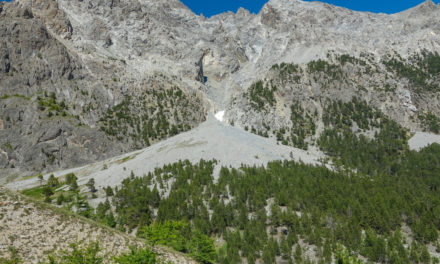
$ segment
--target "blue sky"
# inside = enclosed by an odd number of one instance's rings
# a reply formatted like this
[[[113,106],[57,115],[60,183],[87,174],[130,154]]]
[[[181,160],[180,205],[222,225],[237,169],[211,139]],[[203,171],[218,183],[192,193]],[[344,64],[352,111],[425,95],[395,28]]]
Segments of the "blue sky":
[[[180,0],[197,14],[203,14],[208,17],[227,11],[231,11],[236,12],[239,7],[243,7],[249,10],[253,13],[257,13],[268,0],[190,0]],[[359,11],[381,12],[390,14],[402,11],[415,6],[425,1],[423,0],[323,0],[321,1]],[[432,1],[439,4],[440,0],[436,0]],[[312,0],[304,0],[308,2]],[[6,0],[0,0],[1,2]]]
[[[213,0],[209,1],[203,0],[180,0],[197,14],[203,13],[207,17],[227,11],[231,11],[236,12],[239,7],[243,7],[254,13],[258,13],[261,8],[268,0]],[[415,6],[425,1],[423,0],[322,0],[325,2],[355,10],[362,11],[380,12],[387,13],[394,13],[402,11]],[[440,0],[434,0],[435,3],[439,3]]]

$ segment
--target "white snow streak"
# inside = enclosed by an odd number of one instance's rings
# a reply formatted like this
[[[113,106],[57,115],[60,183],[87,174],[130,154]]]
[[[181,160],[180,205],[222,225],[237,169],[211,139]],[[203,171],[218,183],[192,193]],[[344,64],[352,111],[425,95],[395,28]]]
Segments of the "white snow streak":
[[[220,111],[215,114],[215,118],[221,122],[223,122],[225,111]]]

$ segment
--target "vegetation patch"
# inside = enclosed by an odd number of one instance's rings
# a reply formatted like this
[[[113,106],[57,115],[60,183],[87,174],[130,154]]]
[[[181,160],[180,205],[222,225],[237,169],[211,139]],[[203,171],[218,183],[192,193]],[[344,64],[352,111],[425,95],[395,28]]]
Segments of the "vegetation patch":
[[[101,253],[102,249],[99,244],[99,242],[93,242],[85,246],[79,242],[70,244],[70,250],[63,250],[53,254],[49,254],[44,261],[42,259],[37,263],[46,264],[101,264],[105,263]],[[149,264],[164,263],[157,258],[157,254],[153,253],[149,247],[141,248],[136,248],[132,247],[130,252],[121,254],[117,256],[113,256],[111,263],[120,264]],[[14,248],[10,248],[11,256],[8,258],[0,258],[0,263],[11,264],[18,264],[23,262]]]
[[[34,199],[43,200],[44,198],[43,189],[45,188],[42,186],[39,186],[32,188],[21,191],[21,193],[27,196],[34,198]]]
[[[245,257],[251,264],[260,259],[267,263],[274,263],[277,257],[292,261],[296,259],[307,262],[300,241],[316,246],[320,263],[326,263],[333,259],[361,256],[376,262],[396,261],[396,263],[425,262],[430,256],[426,254],[426,244],[438,240],[438,214],[440,200],[435,190],[440,183],[436,177],[440,167],[440,145],[433,145],[420,152],[393,152],[399,159],[384,158],[394,163],[390,174],[387,166],[372,174],[356,174],[350,171],[331,171],[324,167],[317,167],[289,161],[269,163],[267,167],[244,167],[237,169],[221,168],[219,180],[215,184],[212,175],[214,162],[205,160],[195,165],[185,161],[165,166],[144,177],[132,177],[124,180],[122,187],[116,191],[113,201],[116,206],[116,226],[138,228],[138,235],[159,244],[164,244],[184,252],[189,252],[187,241],[199,231],[209,243],[208,237],[221,237],[226,241],[217,251],[217,261],[221,263],[240,263]],[[413,243],[406,241],[401,230],[403,223],[410,226],[415,239]],[[170,192],[168,197],[162,197],[154,186],[161,186],[161,190]],[[172,179],[173,184],[167,184]]]
[[[113,137],[120,141],[130,143],[135,147],[139,147],[148,146],[157,141],[173,136],[190,129],[201,121],[201,104],[200,99],[194,96],[185,95],[179,88],[174,87],[168,90],[156,90],[144,91],[138,98],[127,97],[119,104],[108,110],[100,120],[100,127],[108,136]]]
[[[419,119],[421,120],[422,125],[426,131],[433,132],[431,133],[439,134],[440,132],[440,118],[435,115],[431,112],[430,112],[423,114],[419,115]]]
[[[381,112],[371,107],[365,102],[355,97],[350,101],[345,103],[341,101],[331,101],[324,110],[323,117],[323,122],[325,126],[341,130],[351,129],[354,123],[356,123],[357,127],[363,130],[370,130],[374,128],[380,128],[380,122],[386,118]]]
[[[134,154],[123,158],[117,161],[117,163],[121,164],[133,159],[141,153],[136,153],[138,154]]]
[[[339,62],[340,64],[340,65],[344,66],[348,63],[355,65],[366,66],[367,64],[367,62],[361,59],[351,56],[347,54],[342,54],[344,55],[336,55],[335,60]]]
[[[211,238],[203,234],[197,230],[191,230],[191,226],[189,224],[182,221],[166,221],[162,223],[154,223],[149,226],[144,226],[138,229],[137,236],[144,238],[154,244],[159,244],[168,246],[178,251],[185,252],[201,263],[215,263],[217,258],[216,251],[213,241]]]
[[[261,81],[259,81],[253,84],[252,84],[245,96],[249,98],[251,107],[256,110],[259,111],[263,111],[263,110],[267,111],[267,106],[271,107],[275,105],[276,101],[274,95],[275,91],[277,90],[276,86],[267,84],[265,84]]]
[[[290,117],[292,124],[290,131],[290,137],[288,136],[285,140],[283,136],[282,131],[277,133],[277,139],[282,141],[286,145],[288,144],[301,149],[307,150],[309,145],[306,141],[306,139],[314,135],[316,131],[316,127],[314,119],[317,117],[317,112],[312,114],[307,111],[301,106],[299,102],[291,104],[291,113]]]
[[[38,96],[37,99],[38,105],[38,109],[41,111],[47,111],[47,117],[51,117],[55,115],[57,116],[60,115],[64,117],[68,115],[67,110],[69,109],[64,100],[60,101],[57,101],[57,98],[54,92],[53,92],[48,95],[44,92],[44,96]]]
[[[94,215],[94,211],[87,201],[87,195],[81,194],[77,182],[77,177],[72,172],[64,176],[65,181],[63,183],[60,178],[56,178],[52,173],[47,180],[44,180],[42,174],[38,175],[40,182],[40,186],[39,186],[21,191],[21,193],[34,199],[48,203],[54,203],[59,206],[63,206],[70,210],[74,210],[83,216],[90,218]],[[94,186],[94,181],[90,181],[87,186],[92,194],[97,191]]]
[[[407,131],[395,122],[388,119],[379,111],[374,109],[358,99],[354,98],[351,102],[344,103],[340,101],[330,103],[324,111],[325,113],[323,119],[326,128],[319,138],[318,143],[321,149],[335,161],[335,165],[340,165],[353,168],[368,174],[374,174],[380,171],[385,171],[390,174],[397,168],[393,167],[397,161],[401,159],[401,154],[408,150],[407,139]],[[373,138],[369,138],[364,135],[352,130],[355,123],[361,130],[373,132],[375,130]]]
[[[329,78],[330,80],[339,81],[344,77],[344,73],[341,66],[337,64],[333,64],[328,62],[324,60],[318,60],[316,61],[312,61],[307,64],[307,66],[309,73],[320,73]]]
[[[3,99],[4,100],[12,97],[19,98],[26,100],[30,100],[31,98],[24,95],[18,94],[8,95],[10,94],[5,94],[1,96],[0,99]]]
[[[301,78],[303,71],[301,67],[299,65],[290,63],[281,63],[280,65],[276,64],[272,66],[271,70],[276,71],[277,71],[280,78],[285,81],[289,80],[297,83]]]
[[[438,76],[440,72],[440,54],[424,51],[422,53],[414,55],[408,59],[404,59],[399,56],[394,56],[383,61],[383,64],[387,67],[388,71],[394,72],[399,76],[408,80],[414,87],[417,92],[424,92],[428,91],[433,92],[438,91],[440,88]]]

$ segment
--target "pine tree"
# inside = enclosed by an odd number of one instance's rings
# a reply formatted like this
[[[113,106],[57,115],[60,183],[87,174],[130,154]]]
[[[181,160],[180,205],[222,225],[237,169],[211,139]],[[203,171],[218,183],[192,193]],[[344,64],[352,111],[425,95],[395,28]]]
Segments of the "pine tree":
[[[110,209],[110,211],[106,216],[105,221],[106,219],[106,224],[111,227],[116,227],[116,221],[112,211]]]
[[[292,251],[290,246],[289,245],[288,241],[283,237],[281,239],[281,254],[283,259],[285,260],[290,259],[291,255],[291,251]]]
[[[421,249],[421,252],[420,257],[421,261],[425,264],[429,264],[431,261],[431,257],[427,249],[426,245],[423,245]]]
[[[92,178],[86,183],[88,184],[86,184],[90,191],[90,192],[94,193],[95,191],[96,193],[95,182],[94,178]]]
[[[43,189],[43,193],[45,197],[45,202],[51,202],[51,197],[49,196],[52,196],[54,194],[52,188],[50,186],[46,185]]]
[[[302,263],[302,250],[300,244],[298,243],[295,250],[294,254],[295,262],[298,263]]]
[[[49,177],[48,182],[47,180],[47,185],[51,187],[52,188],[54,188],[58,186],[59,185],[59,181],[58,180],[54,175],[55,174],[51,174]]]
[[[57,203],[57,205],[62,205],[63,201],[64,203],[65,198],[62,192],[60,195],[59,194],[56,201]]]
[[[75,191],[78,190],[79,187],[76,180],[74,181],[70,184],[70,189],[71,191]]]
[[[324,258],[326,263],[331,263],[332,258],[332,254],[331,247],[330,243],[328,239],[326,239],[324,244],[323,253]]]
[[[113,189],[109,186],[108,185],[105,189],[106,195],[108,197],[113,196],[114,194]]]
[[[40,184],[41,186],[44,180],[43,176],[44,175],[40,174],[39,173],[38,178],[40,182]]]

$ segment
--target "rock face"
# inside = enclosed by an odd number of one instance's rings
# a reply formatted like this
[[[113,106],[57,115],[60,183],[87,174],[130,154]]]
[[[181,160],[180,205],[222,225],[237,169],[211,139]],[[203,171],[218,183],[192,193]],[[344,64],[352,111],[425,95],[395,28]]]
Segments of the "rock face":
[[[85,103],[88,99],[77,98],[77,94],[88,89],[81,81],[85,76],[77,57],[71,55],[65,46],[51,36],[46,25],[34,16],[31,8],[23,3],[14,2],[7,5],[1,14],[0,32],[1,40],[0,56],[2,60],[0,74],[0,84],[2,97],[0,114],[2,118],[1,145],[2,152],[6,153],[7,160],[2,162],[3,167],[18,167],[29,170],[37,170],[47,167],[67,166],[92,159],[98,158],[103,155],[101,151],[114,152],[118,147],[102,135],[93,132],[85,126],[80,126],[81,121],[72,117],[81,109],[75,109],[75,104]],[[61,116],[61,112],[52,109],[44,114],[38,102],[47,99],[50,93],[55,101],[46,108],[55,108],[57,101],[64,104],[64,108],[72,107]],[[49,111],[55,117],[48,117]]]
[[[263,124],[277,129],[289,123],[289,109],[291,104],[299,101],[305,109],[321,111],[327,100],[349,100],[355,95],[411,130],[423,130],[419,116],[429,112],[439,117],[439,69],[436,65],[440,48],[440,25],[438,21],[440,6],[428,1],[412,9],[392,15],[357,12],[317,2],[305,2],[298,0],[270,0],[256,16],[241,8],[237,13],[225,13],[207,19],[194,14],[178,0],[81,0],[17,0],[0,4],[0,118],[0,163],[5,175],[46,171],[80,165],[146,146],[194,127],[205,120],[207,112],[226,110],[225,120],[236,126],[262,128]],[[263,111],[252,109],[248,95],[249,87],[258,80],[276,85],[275,102]],[[311,71],[310,62],[324,60],[340,73],[340,79],[333,78],[331,72],[323,70]],[[293,63],[302,70],[281,75],[281,69],[271,67],[283,63]],[[340,57],[357,59],[346,61]]]
[[[68,17],[56,1],[17,1],[5,4],[0,15],[0,116],[1,120],[0,133],[0,165],[3,170],[3,175],[22,173],[30,174],[40,171],[71,167],[121,154],[189,129],[204,120],[205,112],[200,95],[175,77],[152,71],[148,74],[135,73],[126,70],[126,61],[120,58],[116,59],[110,53],[105,55],[90,54],[86,51],[79,52],[72,40],[73,28]],[[121,104],[130,98],[130,111],[121,113]],[[99,48],[110,43],[107,35]]]

